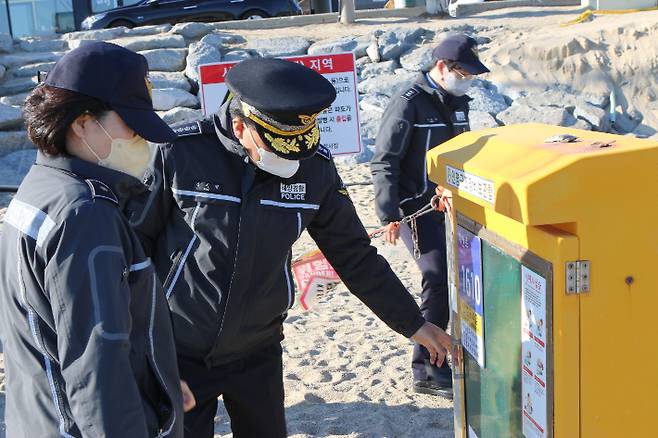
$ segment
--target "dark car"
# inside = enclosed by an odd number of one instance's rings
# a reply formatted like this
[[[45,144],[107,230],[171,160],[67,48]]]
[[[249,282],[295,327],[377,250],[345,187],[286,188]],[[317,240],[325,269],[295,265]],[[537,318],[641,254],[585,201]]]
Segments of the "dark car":
[[[133,5],[109,10],[86,18],[82,23],[82,29],[88,30],[122,26],[131,28],[136,26],[194,21],[195,22],[209,22],[244,19],[252,19],[281,16],[298,15],[303,13],[296,0],[144,0]]]

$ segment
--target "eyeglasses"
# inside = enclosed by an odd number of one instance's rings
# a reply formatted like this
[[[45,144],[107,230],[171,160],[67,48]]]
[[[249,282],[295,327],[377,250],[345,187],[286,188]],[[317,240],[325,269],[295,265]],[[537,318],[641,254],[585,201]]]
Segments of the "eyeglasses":
[[[473,77],[473,75],[464,70],[460,67],[458,63],[454,62],[446,62],[446,65],[449,71],[453,71],[459,75],[461,79],[469,79]]]

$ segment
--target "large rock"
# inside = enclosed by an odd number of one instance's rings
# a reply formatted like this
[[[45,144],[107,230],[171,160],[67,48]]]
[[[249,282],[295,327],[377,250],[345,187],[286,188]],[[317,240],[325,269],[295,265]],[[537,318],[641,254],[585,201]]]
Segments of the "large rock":
[[[379,46],[377,39],[371,39],[370,43],[366,49],[366,53],[368,57],[373,63],[377,63],[381,61],[381,58]]]
[[[249,41],[249,48],[255,51],[262,57],[282,57],[287,56],[302,55],[306,53],[311,44],[310,41],[302,37],[280,37],[278,38],[254,39]]]
[[[514,103],[520,105],[537,107],[544,106],[558,107],[570,110],[574,109],[578,100],[575,95],[561,89],[550,89],[539,93],[531,93],[523,97],[518,98],[514,100]]]
[[[153,50],[146,50],[139,53],[146,57],[150,70],[157,71],[174,72],[183,71],[186,65],[186,59],[187,53],[186,49],[157,49]]]
[[[20,40],[19,45],[22,50],[28,52],[49,52],[66,50],[69,47],[66,41],[59,39],[52,39],[30,38],[25,38]]]
[[[573,126],[576,122],[576,120],[567,109],[553,106],[530,106],[519,104],[515,101],[512,106],[497,115],[497,119],[506,125],[526,123],[542,123],[559,126]]]
[[[6,81],[0,84],[0,96],[5,96],[12,95],[24,92],[30,90],[36,86],[37,82],[36,78],[32,77],[26,78],[19,78]]]
[[[167,124],[172,125],[180,123],[184,123],[194,121],[203,118],[202,110],[181,107],[177,107],[165,112],[160,114],[161,117]]]
[[[7,130],[21,127],[23,122],[22,113],[20,108],[3,104],[0,103],[0,129]]]
[[[361,71],[361,81],[372,77],[376,77],[386,73],[393,73],[398,67],[397,61],[393,60],[382,62],[376,63],[372,63],[365,65]]]
[[[223,32],[213,32],[203,37],[201,41],[216,47],[219,49],[225,45],[238,44],[246,42],[246,39],[240,35]]]
[[[41,53],[17,53],[5,55],[2,56],[1,62],[5,67],[9,68],[45,62],[57,61],[65,52],[43,52]]]
[[[382,115],[390,101],[390,97],[382,94],[375,93],[366,95],[360,100],[359,105],[360,109],[365,112],[378,112]]]
[[[154,109],[158,111],[168,111],[177,107],[199,107],[199,101],[197,97],[190,93],[184,90],[173,88],[167,89],[154,89],[152,98]]]
[[[7,105],[14,106],[21,106],[24,104],[26,97],[30,94],[28,93],[20,93],[20,94],[8,96],[4,96],[0,98],[0,103]]]
[[[198,82],[199,78],[198,73],[198,69],[199,65],[210,63],[219,62],[223,59],[221,53],[216,47],[204,42],[198,42],[190,45],[186,62],[185,74],[191,79]]]
[[[126,29],[124,33],[127,36],[146,36],[163,34],[169,32],[172,28],[172,24],[160,24],[162,25],[141,26],[130,29]]]
[[[411,85],[415,81],[417,74],[416,72],[406,72],[401,74],[384,74],[378,77],[372,77],[359,83],[358,88],[359,92],[365,94],[378,93],[390,97],[402,91]]]
[[[469,102],[469,108],[473,111],[479,111],[489,113],[495,115],[507,109],[509,106],[506,101],[504,96],[481,86],[474,87],[471,87],[466,94],[474,100]]]
[[[185,75],[181,72],[174,72],[152,71],[148,74],[154,89],[178,88],[187,91],[191,91],[191,84]]]
[[[624,113],[618,113],[615,118],[614,127],[615,131],[623,134],[632,133],[640,124],[642,120],[641,115],[635,114],[631,115]]]
[[[428,45],[423,45],[407,53],[400,58],[400,65],[407,70],[412,71],[429,71],[433,66],[433,59],[432,52],[435,47]]]
[[[121,38],[109,41],[113,43],[134,51],[142,51],[166,48],[185,48],[186,44],[185,40],[182,36],[169,34],[167,35],[139,36]]]
[[[493,128],[499,126],[497,122],[493,116],[489,112],[479,111],[469,111],[469,117],[470,129],[473,131],[482,129]]]
[[[97,30],[85,31],[72,32],[62,35],[62,39],[66,41],[81,40],[94,40],[101,41],[112,40],[118,38],[124,34],[127,28],[123,27],[116,27],[118,28],[113,28]]]
[[[327,54],[351,52],[353,53],[356,59],[366,56],[366,50],[370,43],[370,38],[369,36],[365,38],[361,37],[357,38],[353,37],[344,37],[339,39],[325,40],[314,43],[308,49],[308,54],[311,55]]]
[[[381,57],[384,60],[396,59],[413,48],[415,44],[420,40],[421,36],[425,34],[425,29],[419,28],[400,28],[389,30],[381,34],[378,39],[378,44]]]
[[[604,109],[579,99],[577,102],[573,113],[576,118],[586,120],[595,130],[605,132],[609,131],[609,116],[608,111],[604,110]]]
[[[382,113],[378,111],[361,111],[360,114],[360,129],[362,140],[365,142],[369,140],[373,142],[376,138],[379,128],[382,117]]]
[[[206,23],[190,22],[188,23],[179,23],[174,25],[170,32],[171,33],[181,35],[187,39],[197,39],[211,32],[216,28],[213,24]]]
[[[50,71],[55,64],[55,62],[45,62],[34,64],[21,66],[16,68],[12,70],[13,77],[29,77],[36,76],[39,71],[44,72]]]
[[[6,72],[6,68],[2,65],[0,63],[0,79],[1,81],[4,77]]]
[[[4,156],[10,153],[18,150],[35,148],[27,136],[26,131],[0,131],[0,156]],[[2,184],[11,184],[12,182],[2,179]]]
[[[0,34],[0,53],[11,53],[13,50],[13,38],[8,34]]]
[[[239,49],[233,50],[226,53],[223,58],[224,61],[241,61],[241,60],[253,58],[258,56],[246,50]]]

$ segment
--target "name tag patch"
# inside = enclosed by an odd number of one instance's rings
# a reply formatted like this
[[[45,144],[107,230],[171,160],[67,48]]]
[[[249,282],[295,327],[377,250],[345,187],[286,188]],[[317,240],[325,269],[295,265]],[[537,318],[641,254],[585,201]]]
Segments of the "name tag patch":
[[[284,200],[294,200],[298,201],[301,200],[305,200],[306,190],[306,183],[301,183],[287,184],[281,183],[280,187],[281,199]]]

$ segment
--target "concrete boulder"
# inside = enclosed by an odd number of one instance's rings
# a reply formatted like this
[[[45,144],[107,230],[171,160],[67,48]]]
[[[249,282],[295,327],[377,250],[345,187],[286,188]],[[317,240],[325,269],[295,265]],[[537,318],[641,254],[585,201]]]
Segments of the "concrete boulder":
[[[302,37],[294,37],[286,38],[282,37],[280,38],[270,38],[249,40],[249,43],[248,47],[263,57],[281,57],[299,55],[305,55],[312,42]]]
[[[128,29],[124,27],[118,27],[114,28],[104,29],[98,30],[84,31],[72,32],[62,35],[62,40],[66,41],[81,40],[94,40],[101,41],[112,40],[121,37],[125,32]]]
[[[26,149],[33,149],[32,154],[36,155],[36,150],[33,150],[34,146],[28,137],[26,131],[21,130],[19,131],[0,131],[0,157],[5,157],[9,154],[16,151]],[[8,184],[17,183],[12,180],[2,179],[3,184]],[[8,161],[4,161],[5,166]]]
[[[191,84],[185,75],[181,72],[174,72],[152,71],[149,73],[149,77],[154,89],[158,89],[175,88],[187,91],[191,91]]]
[[[431,69],[433,65],[433,61],[432,52],[434,47],[429,45],[423,45],[407,53],[400,58],[400,65],[407,70],[412,71],[427,71]]]
[[[224,61],[240,61],[246,59],[250,59],[258,56],[246,50],[239,49],[237,50],[233,50],[226,53],[223,58]]]
[[[175,72],[182,71],[185,69],[186,63],[187,49],[155,49],[153,50],[146,50],[139,53],[146,57],[150,70],[154,71]]]
[[[160,114],[161,117],[167,124],[172,125],[176,124],[189,122],[201,119],[203,115],[201,110],[182,107],[177,107],[165,112]]]
[[[565,109],[552,106],[528,106],[514,102],[512,106],[497,115],[497,119],[506,125],[526,123],[542,123],[559,126],[573,126],[577,121],[570,112]]]
[[[176,23],[170,31],[170,33],[180,35],[187,39],[197,39],[215,30],[215,26],[212,24],[206,23],[190,22],[185,23]]]
[[[147,36],[163,34],[168,32],[174,27],[170,24],[163,24],[159,25],[140,26],[130,29],[125,29],[124,34],[131,37],[136,36]]]
[[[159,49],[170,48],[183,48],[187,47],[185,40],[182,36],[169,34],[167,35],[158,35],[140,36],[124,37],[110,41],[110,42],[121,46],[136,52]]]
[[[30,38],[24,38],[19,41],[19,46],[23,51],[30,52],[53,52],[65,50],[69,47],[66,41],[59,39],[52,39]]]
[[[16,67],[35,64],[45,62],[57,61],[66,52],[42,52],[38,53],[15,53],[2,56],[1,63],[9,69]]]
[[[19,107],[11,106],[0,103],[0,130],[9,130],[19,128],[23,125],[22,111]]]
[[[466,94],[473,99],[469,103],[470,110],[475,111],[479,111],[489,113],[495,115],[506,110],[509,106],[506,101],[504,96],[482,86],[478,86],[474,87],[471,87]]]
[[[375,93],[366,95],[360,100],[359,105],[360,109],[365,112],[378,112],[382,114],[387,107],[391,97],[381,94]]]
[[[168,111],[177,107],[182,107],[199,108],[199,100],[196,96],[184,90],[175,88],[169,88],[167,89],[154,89],[152,97],[154,109],[158,111]]]
[[[469,117],[470,129],[473,131],[483,129],[493,128],[499,126],[497,122],[493,116],[489,112],[479,111],[469,111]]]
[[[30,90],[34,88],[37,84],[37,79],[34,77],[28,77],[26,78],[19,78],[8,80],[0,84],[0,96],[5,96],[17,94],[25,92]]]
[[[198,73],[198,67],[203,64],[218,62],[222,61],[222,55],[218,48],[204,42],[197,42],[190,45],[186,61],[185,75],[189,78],[198,82],[199,78]]]
[[[372,77],[359,83],[358,88],[359,92],[363,94],[371,94],[378,93],[390,97],[402,91],[406,88],[413,84],[416,78],[417,74],[416,72],[407,72],[402,74],[384,74],[378,77]]]
[[[377,63],[373,63],[365,65],[361,71],[361,81],[372,77],[376,77],[386,73],[393,73],[398,67],[398,63],[394,60],[382,62]]]
[[[24,104],[26,97],[30,94],[28,93],[22,93],[8,96],[4,96],[0,98],[0,103],[11,106],[21,106]]]
[[[366,50],[370,43],[370,38],[356,37],[346,37],[338,39],[320,41],[315,43],[308,48],[308,54],[313,55],[339,53],[352,52],[356,59],[366,56]]]
[[[36,76],[40,72],[46,72],[50,71],[55,64],[55,62],[41,62],[43,63],[32,64],[18,67],[12,70],[13,77],[29,77]]]
[[[204,36],[201,40],[201,42],[207,43],[220,49],[225,46],[228,45],[238,44],[246,42],[245,38],[239,35],[223,32],[214,32]]]
[[[422,28],[399,28],[383,32],[378,38],[378,43],[381,59],[385,60],[396,59],[413,48],[423,35],[425,34],[426,30]]]

